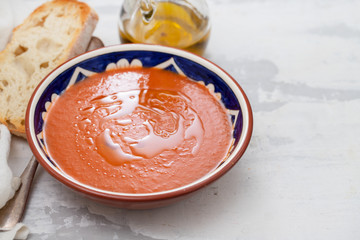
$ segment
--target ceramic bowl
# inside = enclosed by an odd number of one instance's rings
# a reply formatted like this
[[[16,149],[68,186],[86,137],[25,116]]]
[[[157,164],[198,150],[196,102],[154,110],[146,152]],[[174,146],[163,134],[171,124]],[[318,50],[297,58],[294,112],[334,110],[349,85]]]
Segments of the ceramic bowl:
[[[33,153],[44,168],[55,178],[69,187],[95,200],[118,207],[138,209],[160,207],[181,199],[211,183],[229,171],[245,152],[251,138],[253,121],[251,108],[248,100],[243,90],[233,78],[218,66],[207,60],[191,53],[173,48],[153,45],[130,44],[106,47],[82,54],[64,63],[53,71],[38,85],[29,102],[26,115],[26,129],[27,139]],[[94,72],[102,72],[111,67],[133,66],[156,67],[185,75],[195,81],[201,81],[212,91],[220,97],[224,106],[228,109],[233,126],[233,143],[230,153],[223,163],[212,172],[185,186],[162,192],[136,194],[112,192],[94,188],[76,181],[62,172],[57,166],[56,160],[50,158],[45,149],[42,134],[46,112],[52,101],[70,85],[82,80]]]

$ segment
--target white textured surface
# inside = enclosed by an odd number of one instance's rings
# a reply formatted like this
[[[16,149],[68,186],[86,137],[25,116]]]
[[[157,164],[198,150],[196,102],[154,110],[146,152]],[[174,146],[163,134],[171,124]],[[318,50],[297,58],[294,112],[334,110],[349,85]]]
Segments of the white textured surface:
[[[242,159],[231,171],[218,181],[188,199],[165,208],[151,210],[133,211],[110,208],[86,199],[57,182],[40,167],[36,176],[29,204],[23,222],[29,226],[31,233],[28,239],[256,239],[274,239],[278,240],[295,239],[360,239],[360,90],[360,2],[352,0],[311,1],[307,0],[209,0],[213,27],[206,57],[228,71],[241,85],[249,97],[254,113],[254,129],[252,141]],[[89,4],[100,14],[100,20],[95,35],[101,37],[106,45],[118,44],[117,19],[121,3],[119,0],[88,0]],[[18,175],[32,154],[23,140],[13,137],[10,164]],[[18,23],[36,6],[40,4],[41,0],[15,0],[10,3],[18,6],[14,12],[14,23]]]

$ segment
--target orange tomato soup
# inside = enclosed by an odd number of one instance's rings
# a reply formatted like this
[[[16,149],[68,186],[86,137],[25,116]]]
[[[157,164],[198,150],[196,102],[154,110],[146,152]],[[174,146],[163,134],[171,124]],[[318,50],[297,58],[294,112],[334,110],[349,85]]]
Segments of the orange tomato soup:
[[[45,120],[44,137],[47,150],[51,157],[65,173],[82,183],[104,190],[127,193],[145,193],[169,190],[191,183],[212,171],[222,162],[228,153],[231,143],[231,122],[226,110],[216,97],[204,86],[185,77],[166,70],[139,67],[111,70],[93,75],[67,89],[51,106]]]

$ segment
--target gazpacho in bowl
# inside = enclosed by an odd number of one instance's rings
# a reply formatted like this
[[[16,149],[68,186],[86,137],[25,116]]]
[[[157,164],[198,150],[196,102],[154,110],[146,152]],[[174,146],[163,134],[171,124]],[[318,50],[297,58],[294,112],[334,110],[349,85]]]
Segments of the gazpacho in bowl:
[[[205,59],[184,51],[173,48],[149,45],[132,44],[102,48],[79,56],[63,64],[47,76],[35,91],[29,103],[26,120],[27,137],[33,152],[41,164],[57,179],[68,186],[100,201],[121,207],[132,208],[145,208],[161,206],[179,199],[219,178],[235,164],[244,152],[250,140],[252,129],[252,118],[251,107],[245,94],[236,81],[214,64]]]

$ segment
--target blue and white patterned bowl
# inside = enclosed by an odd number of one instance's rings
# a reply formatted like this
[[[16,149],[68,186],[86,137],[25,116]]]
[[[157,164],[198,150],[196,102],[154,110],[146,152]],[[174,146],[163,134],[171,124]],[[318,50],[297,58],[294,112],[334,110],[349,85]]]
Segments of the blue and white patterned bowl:
[[[191,53],[173,48],[153,45],[130,44],[107,47],[88,52],[72,59],[63,64],[50,73],[38,86],[31,97],[26,114],[26,135],[32,151],[42,166],[52,175],[61,182],[73,189],[78,191],[96,200],[116,206],[128,208],[148,208],[162,206],[182,198],[214,181],[224,174],[238,161],[245,151],[251,138],[253,121],[251,108],[248,100],[244,92],[235,80],[223,70],[209,61]],[[84,79],[95,72],[103,72],[108,69],[124,66],[133,66],[154,67],[171,71],[184,75],[196,81],[201,81],[219,97],[231,116],[233,127],[233,144],[229,156],[217,169],[196,181],[183,187],[162,192],[137,194],[111,192],[91,187],[76,181],[65,174],[57,167],[55,160],[50,158],[45,151],[42,133],[44,122],[48,107],[55,98],[73,84]]]

